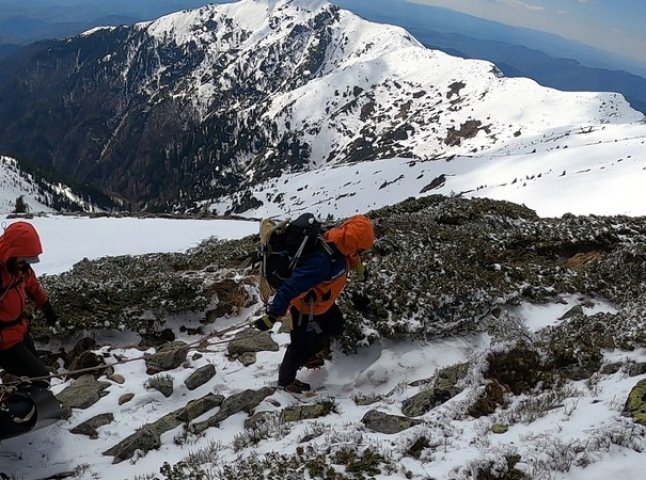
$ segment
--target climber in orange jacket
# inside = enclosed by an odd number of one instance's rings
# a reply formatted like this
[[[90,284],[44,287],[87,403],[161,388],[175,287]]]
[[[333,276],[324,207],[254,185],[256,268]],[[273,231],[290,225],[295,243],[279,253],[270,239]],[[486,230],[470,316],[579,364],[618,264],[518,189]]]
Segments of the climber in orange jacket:
[[[30,265],[39,261],[38,257],[43,251],[38,234],[32,225],[22,220],[8,225],[0,239],[0,366],[8,373],[22,377],[39,377],[49,375],[49,371],[38,358],[33,341],[29,333],[29,324],[25,311],[27,298],[33,301],[36,307],[43,310],[47,324],[51,326],[57,324],[58,318],[49,301],[47,294],[38,281]]]
[[[354,270],[363,274],[363,267],[360,256],[362,252],[371,248],[375,240],[374,226],[368,217],[359,214],[348,219],[340,226],[327,231],[324,236],[329,252],[319,248],[304,256],[292,273],[277,291],[267,309],[267,313],[254,323],[259,330],[269,330],[277,320],[288,314],[291,318],[290,342],[279,370],[278,385],[290,393],[299,394],[311,389],[310,385],[296,379],[297,371],[308,363],[308,359],[324,348],[332,338],[340,334],[344,326],[344,317],[336,301],[346,285],[349,271]]]

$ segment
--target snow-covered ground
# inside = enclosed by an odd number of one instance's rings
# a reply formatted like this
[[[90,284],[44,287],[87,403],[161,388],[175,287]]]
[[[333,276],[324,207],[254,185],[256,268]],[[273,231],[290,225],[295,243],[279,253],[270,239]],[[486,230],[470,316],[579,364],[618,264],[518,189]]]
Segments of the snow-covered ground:
[[[525,205],[544,217],[558,217],[567,213],[580,214],[646,216],[646,123],[610,125],[593,129],[575,129],[556,133],[551,137],[542,137],[510,143],[502,149],[468,157],[464,156],[428,161],[399,158],[323,167],[310,172],[288,175],[263,183],[254,192],[254,196],[264,204],[244,213],[250,217],[273,216],[311,211],[324,218],[328,215],[342,217],[397,203],[408,198],[433,194],[458,195],[506,200]],[[229,198],[212,205],[214,211],[222,213],[231,207]],[[426,188],[436,179],[436,188]]]
[[[115,371],[126,378],[125,384],[111,383],[107,396],[86,410],[75,410],[72,417],[41,430],[2,442],[0,446],[0,470],[19,479],[40,479],[62,472],[77,472],[68,478],[87,479],[133,479],[152,478],[163,462],[176,463],[190,453],[220,441],[220,462],[233,462],[237,456],[231,444],[242,429],[246,414],[239,413],[181,445],[173,443],[183,426],[163,434],[161,448],[133,460],[112,465],[112,458],[101,454],[143,425],[183,406],[189,400],[213,392],[228,396],[247,388],[255,389],[275,384],[278,367],[289,338],[285,333],[273,333],[281,351],[258,353],[256,363],[248,367],[225,356],[226,345],[216,344],[190,365],[170,372],[175,379],[175,390],[170,398],[144,387],[148,377],[143,360],[116,366]],[[502,435],[490,433],[486,418],[451,420],[452,402],[461,402],[464,392],[425,416],[428,425],[421,427],[433,438],[441,435],[443,447],[435,450],[430,461],[421,463],[405,456],[399,463],[419,478],[454,479],[456,469],[489,454],[493,459],[503,450],[513,449],[531,463],[526,465],[526,471],[536,470],[537,479],[579,480],[642,479],[642,453],[612,445],[594,450],[592,465],[585,468],[574,467],[567,473],[540,471],[541,456],[556,452],[558,446],[580,438],[584,442],[590,433],[615,428],[622,422],[621,409],[631,387],[645,375],[630,378],[620,372],[602,378],[594,390],[579,384],[580,395],[547,412],[542,419],[527,425],[518,422]],[[371,433],[361,427],[360,419],[372,406],[357,406],[352,399],[354,395],[384,395],[378,408],[389,413],[398,414],[406,383],[430,377],[437,369],[478,356],[490,346],[489,337],[483,335],[421,342],[389,341],[360,350],[358,354],[346,356],[336,352],[323,369],[300,372],[300,378],[337,402],[338,412],[319,420],[330,430],[316,442],[330,442],[335,431],[345,432],[347,440],[362,435],[363,441],[384,447],[407,441],[415,429],[396,435]],[[49,217],[33,220],[42,234],[45,250],[39,273],[56,273],[70,267],[83,257],[93,258],[105,254],[133,254],[146,252],[182,250],[213,234],[226,238],[236,238],[256,231],[256,222],[231,222],[174,220],[98,219]],[[522,305],[514,311],[530,332],[552,324],[578,301],[576,296],[563,297],[563,303],[541,307]],[[313,420],[293,424],[287,437],[261,441],[255,449],[258,456],[270,451],[293,452],[307,429],[312,428]],[[114,422],[99,429],[99,438],[95,440],[69,433],[69,429],[94,416],[106,412],[115,413]],[[210,363],[215,366],[217,374],[211,381],[193,391],[188,391],[182,382],[194,369]],[[242,324],[259,311],[259,306],[253,306],[211,329],[219,329]],[[268,400],[285,406],[296,401],[284,392],[278,391],[258,406],[257,411],[276,409]],[[607,352],[608,360],[616,361],[628,356],[637,361],[646,361],[646,352],[639,350],[631,353]],[[116,348],[110,353],[130,358],[142,356],[140,350]],[[600,300],[586,314],[612,310],[613,306]],[[118,398],[127,392],[135,395],[131,402],[118,406]],[[403,478],[399,472],[375,476],[379,479]],[[56,379],[53,391],[61,391],[66,384]],[[185,337],[176,329],[179,338],[195,342],[195,337]],[[156,237],[165,237],[164,243],[150,243]],[[191,322],[176,318],[177,325]],[[446,426],[436,431],[438,423]]]

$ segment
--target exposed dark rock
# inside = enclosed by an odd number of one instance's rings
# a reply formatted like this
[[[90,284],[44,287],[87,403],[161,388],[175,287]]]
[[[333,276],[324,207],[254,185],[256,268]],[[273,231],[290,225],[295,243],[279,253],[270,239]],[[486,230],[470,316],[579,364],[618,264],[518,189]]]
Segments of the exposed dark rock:
[[[104,455],[113,456],[113,463],[119,463],[132,457],[137,449],[146,452],[159,448],[161,445],[160,433],[152,426],[145,426],[125,439],[121,442],[113,447],[103,452]]]
[[[248,413],[267,397],[275,392],[275,388],[264,387],[259,390],[246,390],[226,398],[222,403],[220,410],[216,414],[204,421],[192,424],[190,429],[195,433],[199,433],[210,427],[217,427],[221,421],[236,413],[243,411]]]
[[[628,375],[632,377],[640,375],[646,373],[646,362],[638,362],[640,363],[636,363],[629,365],[628,370]]]
[[[66,365],[68,369],[71,369],[70,365],[83,353],[87,351],[95,350],[97,347],[96,341],[90,337],[84,337],[80,340],[79,340],[67,355],[67,360]]]
[[[469,364],[457,364],[440,370],[434,379],[432,388],[424,390],[402,402],[402,413],[407,416],[412,417],[423,415],[435,407],[445,402],[462,391],[462,388],[457,386],[458,382],[465,377],[468,371]]]
[[[169,375],[159,375],[149,379],[147,386],[156,390],[163,394],[167,398],[171,396],[174,390],[173,385],[173,377]]]
[[[462,140],[475,137],[480,130],[489,131],[487,126],[482,127],[482,122],[478,120],[468,120],[462,124],[458,130],[451,126],[447,131],[447,134],[444,143],[450,146],[457,146],[461,144]]]
[[[105,389],[111,386],[111,382],[99,382],[91,375],[86,374],[77,379],[70,385],[56,395],[57,399],[67,408],[77,408],[84,409],[89,407],[100,400]]]
[[[311,404],[298,404],[285,408],[280,414],[285,422],[293,422],[308,419],[318,418],[329,414],[335,411],[335,407],[333,402],[326,401],[326,402]]]
[[[430,183],[421,189],[419,193],[421,194],[436,189],[441,188],[446,182],[446,178],[444,174],[442,174],[437,177],[433,179]]]
[[[239,361],[245,366],[249,366],[255,363],[256,361],[256,352],[243,352],[238,358]]]
[[[563,320],[571,317],[575,315],[583,315],[583,307],[580,305],[576,305],[570,309],[560,317],[559,316],[559,320]]]
[[[150,374],[174,369],[180,366],[186,359],[189,351],[188,346],[185,342],[179,341],[169,343],[165,344],[157,350],[157,352],[145,358],[145,363],[148,368],[147,372]]]
[[[382,433],[391,434],[398,433],[423,422],[421,420],[388,414],[374,410],[372,410],[365,414],[361,421],[366,425],[366,427],[373,431]]]
[[[125,382],[125,378],[123,375],[117,374],[113,374],[108,376],[108,379],[118,384],[124,384]]]
[[[70,430],[71,433],[88,435],[90,438],[94,439],[98,438],[98,433],[97,429],[110,423],[114,420],[114,415],[111,413],[104,413],[96,416],[78,425]]]
[[[234,339],[228,344],[227,348],[229,355],[240,355],[247,352],[274,351],[278,351],[279,347],[268,332],[260,332],[254,329],[248,329],[236,335]]]
[[[632,389],[625,404],[623,412],[626,415],[633,418],[639,424],[646,426],[646,378],[637,383]]]
[[[98,355],[93,352],[88,350],[89,351],[84,351],[73,358],[68,367],[69,371],[74,371],[81,370],[81,373],[72,373],[67,376],[70,378],[77,378],[88,373],[85,369],[95,369],[90,372],[96,377],[98,377],[112,371],[111,367],[102,368],[95,368],[105,364],[105,360],[103,356]]]
[[[358,394],[353,397],[355,404],[361,406],[365,406],[370,405],[379,401],[382,400],[381,396],[377,395],[375,395],[365,396],[361,394]]]
[[[494,424],[491,428],[492,433],[499,434],[503,434],[507,432],[508,430],[508,426],[503,424]]]
[[[175,335],[170,328],[165,328],[159,332],[151,333],[140,333],[141,339],[139,346],[144,349],[152,348],[157,348],[162,346],[170,342],[175,341]]]
[[[273,412],[264,411],[266,412],[259,412],[246,419],[245,418],[244,427],[246,429],[256,429],[261,426],[267,423],[271,418],[277,418],[277,414]]]
[[[134,398],[134,393],[127,393],[122,395],[121,395],[118,400],[118,404],[121,405],[122,405],[128,402]]]
[[[208,411],[216,407],[221,405],[224,399],[223,395],[209,394],[199,399],[191,401],[187,404],[185,408],[176,415],[176,418],[186,423],[191,421]]]
[[[189,390],[193,390],[204,384],[210,380],[216,373],[216,370],[213,364],[209,364],[199,368],[188,377],[184,382],[186,386]]]
[[[614,362],[612,363],[603,365],[600,370],[600,373],[604,374],[609,375],[613,374],[617,372],[622,369],[623,363],[621,362]],[[640,374],[645,372],[641,372],[637,374]]]
[[[118,463],[133,457],[136,451],[141,451],[145,453],[154,449],[158,449],[161,445],[161,434],[173,429],[185,422],[197,417],[216,406],[220,405],[221,401],[220,396],[214,395],[207,395],[206,397],[190,402],[184,407],[168,414],[162,417],[158,420],[152,423],[145,425],[123,440],[103,453],[105,455],[114,456],[113,463]]]

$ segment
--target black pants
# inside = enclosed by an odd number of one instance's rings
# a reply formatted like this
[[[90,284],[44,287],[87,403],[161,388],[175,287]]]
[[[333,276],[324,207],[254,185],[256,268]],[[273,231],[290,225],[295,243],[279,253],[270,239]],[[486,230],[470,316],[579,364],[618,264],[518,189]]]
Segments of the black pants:
[[[19,376],[35,377],[48,376],[50,372],[39,359],[37,355],[33,340],[28,334],[22,342],[6,350],[0,350],[0,366],[7,372],[14,375]]]
[[[307,363],[308,359],[317,353],[330,342],[332,338],[342,333],[344,324],[344,317],[339,307],[335,303],[328,311],[320,315],[315,315],[312,322],[309,321],[309,316],[301,313],[292,306],[291,311],[293,323],[293,328],[290,334],[291,341],[287,348],[282,362],[280,366],[278,384],[282,386],[287,386],[295,380],[297,371]]]

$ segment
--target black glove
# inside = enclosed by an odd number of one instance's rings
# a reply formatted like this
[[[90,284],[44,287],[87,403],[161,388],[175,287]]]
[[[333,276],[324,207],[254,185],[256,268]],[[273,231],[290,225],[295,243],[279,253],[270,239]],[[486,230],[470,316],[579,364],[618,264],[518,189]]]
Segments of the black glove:
[[[51,305],[49,301],[43,306],[43,311],[47,325],[51,327],[55,326],[60,324],[58,316]]]
[[[267,331],[271,329],[273,325],[276,321],[276,318],[269,314],[265,314],[254,322],[254,326],[261,331]]]

